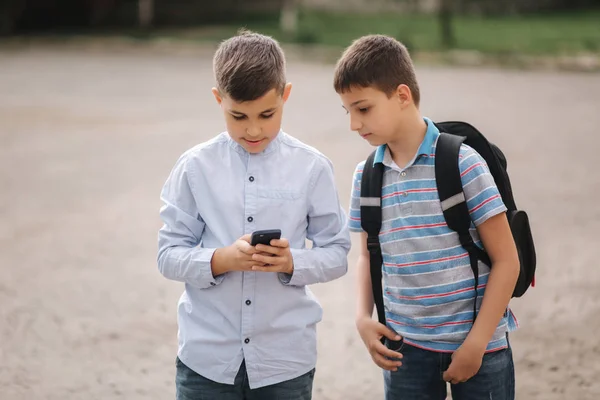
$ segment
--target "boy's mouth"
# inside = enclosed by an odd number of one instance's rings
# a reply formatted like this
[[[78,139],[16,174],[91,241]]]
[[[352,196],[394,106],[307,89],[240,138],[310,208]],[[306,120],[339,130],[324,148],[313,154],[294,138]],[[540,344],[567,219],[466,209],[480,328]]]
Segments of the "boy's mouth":
[[[264,141],[264,139],[254,140],[244,139],[245,142],[250,146],[256,146],[260,144]]]
[[[366,133],[364,134],[360,134],[361,137],[366,139],[368,137],[372,134],[370,133]]]

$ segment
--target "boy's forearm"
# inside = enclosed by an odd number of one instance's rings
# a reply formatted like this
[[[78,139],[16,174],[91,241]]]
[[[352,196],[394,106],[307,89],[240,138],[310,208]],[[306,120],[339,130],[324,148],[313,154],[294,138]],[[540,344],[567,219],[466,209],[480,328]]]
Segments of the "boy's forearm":
[[[199,288],[208,288],[219,284],[223,279],[224,275],[214,275],[212,270],[211,261],[216,250],[198,247],[173,246],[160,250],[158,256],[158,268],[162,275],[169,279],[186,283]]]
[[[313,245],[312,249],[290,249],[293,261],[293,271],[291,275],[280,273],[280,280],[284,285],[301,286],[332,281],[346,274],[348,266],[347,256],[351,245],[350,236],[345,213],[339,204],[332,165],[328,160],[321,159],[313,166],[311,182],[309,189],[307,238],[312,241]]]
[[[349,246],[341,245],[332,245],[334,246],[311,248],[313,249],[291,249],[294,267],[292,275],[287,279],[282,280],[284,283],[295,286],[301,286],[327,282],[341,277],[346,274],[348,265],[347,260],[347,254],[349,250]]]
[[[499,262],[493,264],[480,309],[475,323],[466,340],[473,342],[478,346],[485,349],[490,341],[502,317],[505,312],[512,295],[519,273],[519,266],[509,262]]]
[[[370,262],[369,258],[362,255],[360,255],[357,261],[357,279],[356,283],[357,291],[357,298],[356,319],[358,320],[365,317],[370,318],[372,317],[374,303],[371,284],[370,267]]]

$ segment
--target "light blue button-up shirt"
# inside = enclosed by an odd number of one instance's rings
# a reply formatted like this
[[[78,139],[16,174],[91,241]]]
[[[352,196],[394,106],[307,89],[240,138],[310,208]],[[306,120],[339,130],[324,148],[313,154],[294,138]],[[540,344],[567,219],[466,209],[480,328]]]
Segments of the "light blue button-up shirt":
[[[322,308],[307,285],[337,279],[346,273],[350,240],[346,217],[340,205],[330,161],[319,152],[281,131],[264,151],[258,154],[249,154],[226,133],[191,149],[180,157],[163,188],[161,198],[164,203],[160,213],[164,224],[159,233],[158,267],[166,278],[186,283],[178,305],[179,341],[178,357],[192,370],[213,381],[232,385],[241,364],[245,358],[250,388],[258,388],[295,378],[313,369],[316,363],[316,324],[322,319]],[[215,249],[230,245],[241,236],[263,229],[281,229],[283,238],[289,239],[294,266],[293,276],[264,272],[229,272],[213,278],[210,262]],[[312,248],[306,249],[305,239],[312,241]]]

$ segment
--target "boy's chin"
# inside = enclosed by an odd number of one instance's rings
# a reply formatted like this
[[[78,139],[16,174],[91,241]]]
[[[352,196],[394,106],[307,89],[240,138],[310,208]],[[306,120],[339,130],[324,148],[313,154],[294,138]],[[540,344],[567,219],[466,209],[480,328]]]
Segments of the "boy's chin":
[[[253,154],[257,154],[262,152],[265,148],[255,149],[257,148],[251,148],[245,147],[245,149],[248,153]]]
[[[385,139],[375,136],[371,135],[365,139],[370,145],[375,146],[379,146],[385,144],[387,144],[386,143]]]

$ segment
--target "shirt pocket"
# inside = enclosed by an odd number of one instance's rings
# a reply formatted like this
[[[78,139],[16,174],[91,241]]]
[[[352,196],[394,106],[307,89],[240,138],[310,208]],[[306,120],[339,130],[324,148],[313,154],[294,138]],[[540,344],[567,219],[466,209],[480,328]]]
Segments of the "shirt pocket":
[[[283,190],[278,189],[276,190],[270,189],[268,190],[259,190],[258,195],[259,199],[260,198],[266,199],[271,202],[277,202],[284,203],[288,201],[295,201],[300,199],[303,197],[303,193],[300,191],[281,189]]]
[[[306,222],[308,211],[306,205],[306,197],[304,192],[298,190],[276,189],[270,189],[268,190],[260,190],[257,194],[259,202],[264,208],[263,210],[268,213],[268,215],[281,223],[284,231],[284,236],[286,231],[283,227],[288,226],[294,230],[299,226]]]

